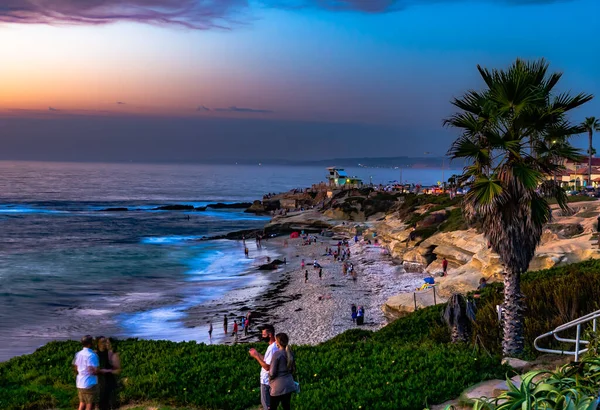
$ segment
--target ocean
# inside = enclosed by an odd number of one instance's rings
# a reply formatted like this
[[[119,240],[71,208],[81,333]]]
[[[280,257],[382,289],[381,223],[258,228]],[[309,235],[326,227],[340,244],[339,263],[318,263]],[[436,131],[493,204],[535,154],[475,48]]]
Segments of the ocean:
[[[202,206],[212,203],[250,202],[269,192],[281,192],[304,187],[324,180],[325,170],[319,167],[256,166],[10,162],[0,162],[0,361],[29,352],[52,340],[77,339],[84,334],[209,342],[205,327],[211,317],[201,326],[190,326],[188,309],[222,298],[234,289],[255,288],[268,285],[268,278],[255,268],[267,258],[278,256],[278,251],[267,243],[259,250],[253,241],[248,241],[251,258],[244,258],[242,242],[222,240],[202,241],[203,236],[214,236],[237,230],[261,228],[270,218],[244,213],[242,209],[209,209],[203,212],[155,210],[159,206],[176,204]],[[399,171],[390,169],[347,168],[348,174],[360,177],[366,182],[385,183],[399,179]],[[403,169],[403,180],[429,185],[441,179],[441,170]],[[108,212],[106,208],[127,208],[128,212]],[[214,327],[219,328],[221,317],[214,316]]]

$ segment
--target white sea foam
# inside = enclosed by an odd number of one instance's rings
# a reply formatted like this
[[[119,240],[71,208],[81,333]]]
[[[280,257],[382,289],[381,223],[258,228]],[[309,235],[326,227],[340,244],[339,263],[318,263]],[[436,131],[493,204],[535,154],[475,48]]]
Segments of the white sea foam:
[[[141,242],[145,244],[158,244],[156,245],[165,244],[169,245],[174,244],[179,244],[185,242],[194,241],[199,240],[203,236],[161,236],[159,237],[147,237],[142,239]]]
[[[69,212],[63,211],[48,209],[44,209],[28,207],[10,206],[11,205],[5,206],[0,206],[0,214],[30,214],[34,213],[45,214],[64,214]]]

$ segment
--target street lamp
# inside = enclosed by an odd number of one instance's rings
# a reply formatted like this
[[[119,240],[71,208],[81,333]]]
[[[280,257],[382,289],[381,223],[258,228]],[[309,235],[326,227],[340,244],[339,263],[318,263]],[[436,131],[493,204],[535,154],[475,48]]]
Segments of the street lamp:
[[[443,191],[445,194],[445,186],[444,173],[445,161],[445,157],[442,157],[442,169],[441,167],[442,175],[441,181],[442,183]],[[430,155],[432,153],[427,151],[423,153],[426,155]]]

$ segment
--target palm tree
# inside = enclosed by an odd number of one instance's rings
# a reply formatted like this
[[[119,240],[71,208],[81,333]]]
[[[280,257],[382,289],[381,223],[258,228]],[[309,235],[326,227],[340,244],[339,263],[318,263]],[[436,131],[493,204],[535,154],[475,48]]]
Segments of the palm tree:
[[[563,168],[564,159],[577,159],[580,155],[568,142],[569,136],[583,132],[582,126],[570,124],[566,113],[593,99],[591,95],[583,94],[571,96],[567,93],[557,94],[554,89],[563,74],[548,72],[548,64],[543,60],[528,62],[518,59],[506,70],[477,68],[487,87],[482,91],[470,91],[460,98],[452,100],[452,104],[461,110],[444,121],[445,125],[461,129],[461,135],[451,146],[449,154],[453,159],[462,158],[468,160],[461,177],[471,188],[464,198],[463,210],[468,220],[478,221],[494,252],[498,254],[505,266],[503,316],[503,352],[506,356],[517,355],[524,349],[523,326],[524,303],[520,289],[520,275],[526,271],[540,241],[543,227],[553,217],[546,197],[555,197],[562,209],[568,210],[566,195],[552,177]]]
[[[589,142],[588,155],[588,186],[592,185],[591,177],[592,171],[592,157],[594,150],[592,145],[593,131],[600,132],[600,121],[594,117],[586,117],[586,118],[582,125],[588,133]]]

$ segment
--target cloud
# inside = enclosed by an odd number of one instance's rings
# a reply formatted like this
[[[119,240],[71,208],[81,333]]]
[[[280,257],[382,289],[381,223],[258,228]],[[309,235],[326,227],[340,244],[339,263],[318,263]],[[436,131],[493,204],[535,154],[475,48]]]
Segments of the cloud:
[[[220,112],[227,112],[246,113],[273,113],[273,111],[271,110],[259,109],[245,108],[241,107],[231,106],[232,107],[224,108],[216,108],[215,111]]]
[[[126,103],[121,101],[117,101],[116,104],[119,105],[126,105]]]
[[[201,112],[211,111],[211,109],[203,105],[200,106],[199,105],[196,111]]]
[[[48,110],[52,112],[58,112],[61,110],[52,107],[48,107]]]
[[[351,11],[367,13],[382,13],[396,11],[422,4],[449,3],[459,3],[467,0],[259,0],[255,1],[245,0],[0,0],[0,23],[68,25],[72,24],[91,25],[99,25],[121,21],[163,25],[172,25],[201,30],[218,29],[231,29],[251,20],[252,11],[261,7],[288,9],[316,8],[332,11]],[[479,0],[483,2],[513,5],[540,5],[572,0]],[[258,5],[254,9],[251,4]]]
[[[164,25],[173,25],[202,30],[218,28],[228,29],[235,25],[239,14],[248,10],[248,0],[0,0],[0,22],[27,24],[49,24],[62,25],[67,24],[98,25],[121,21],[137,22]]]

